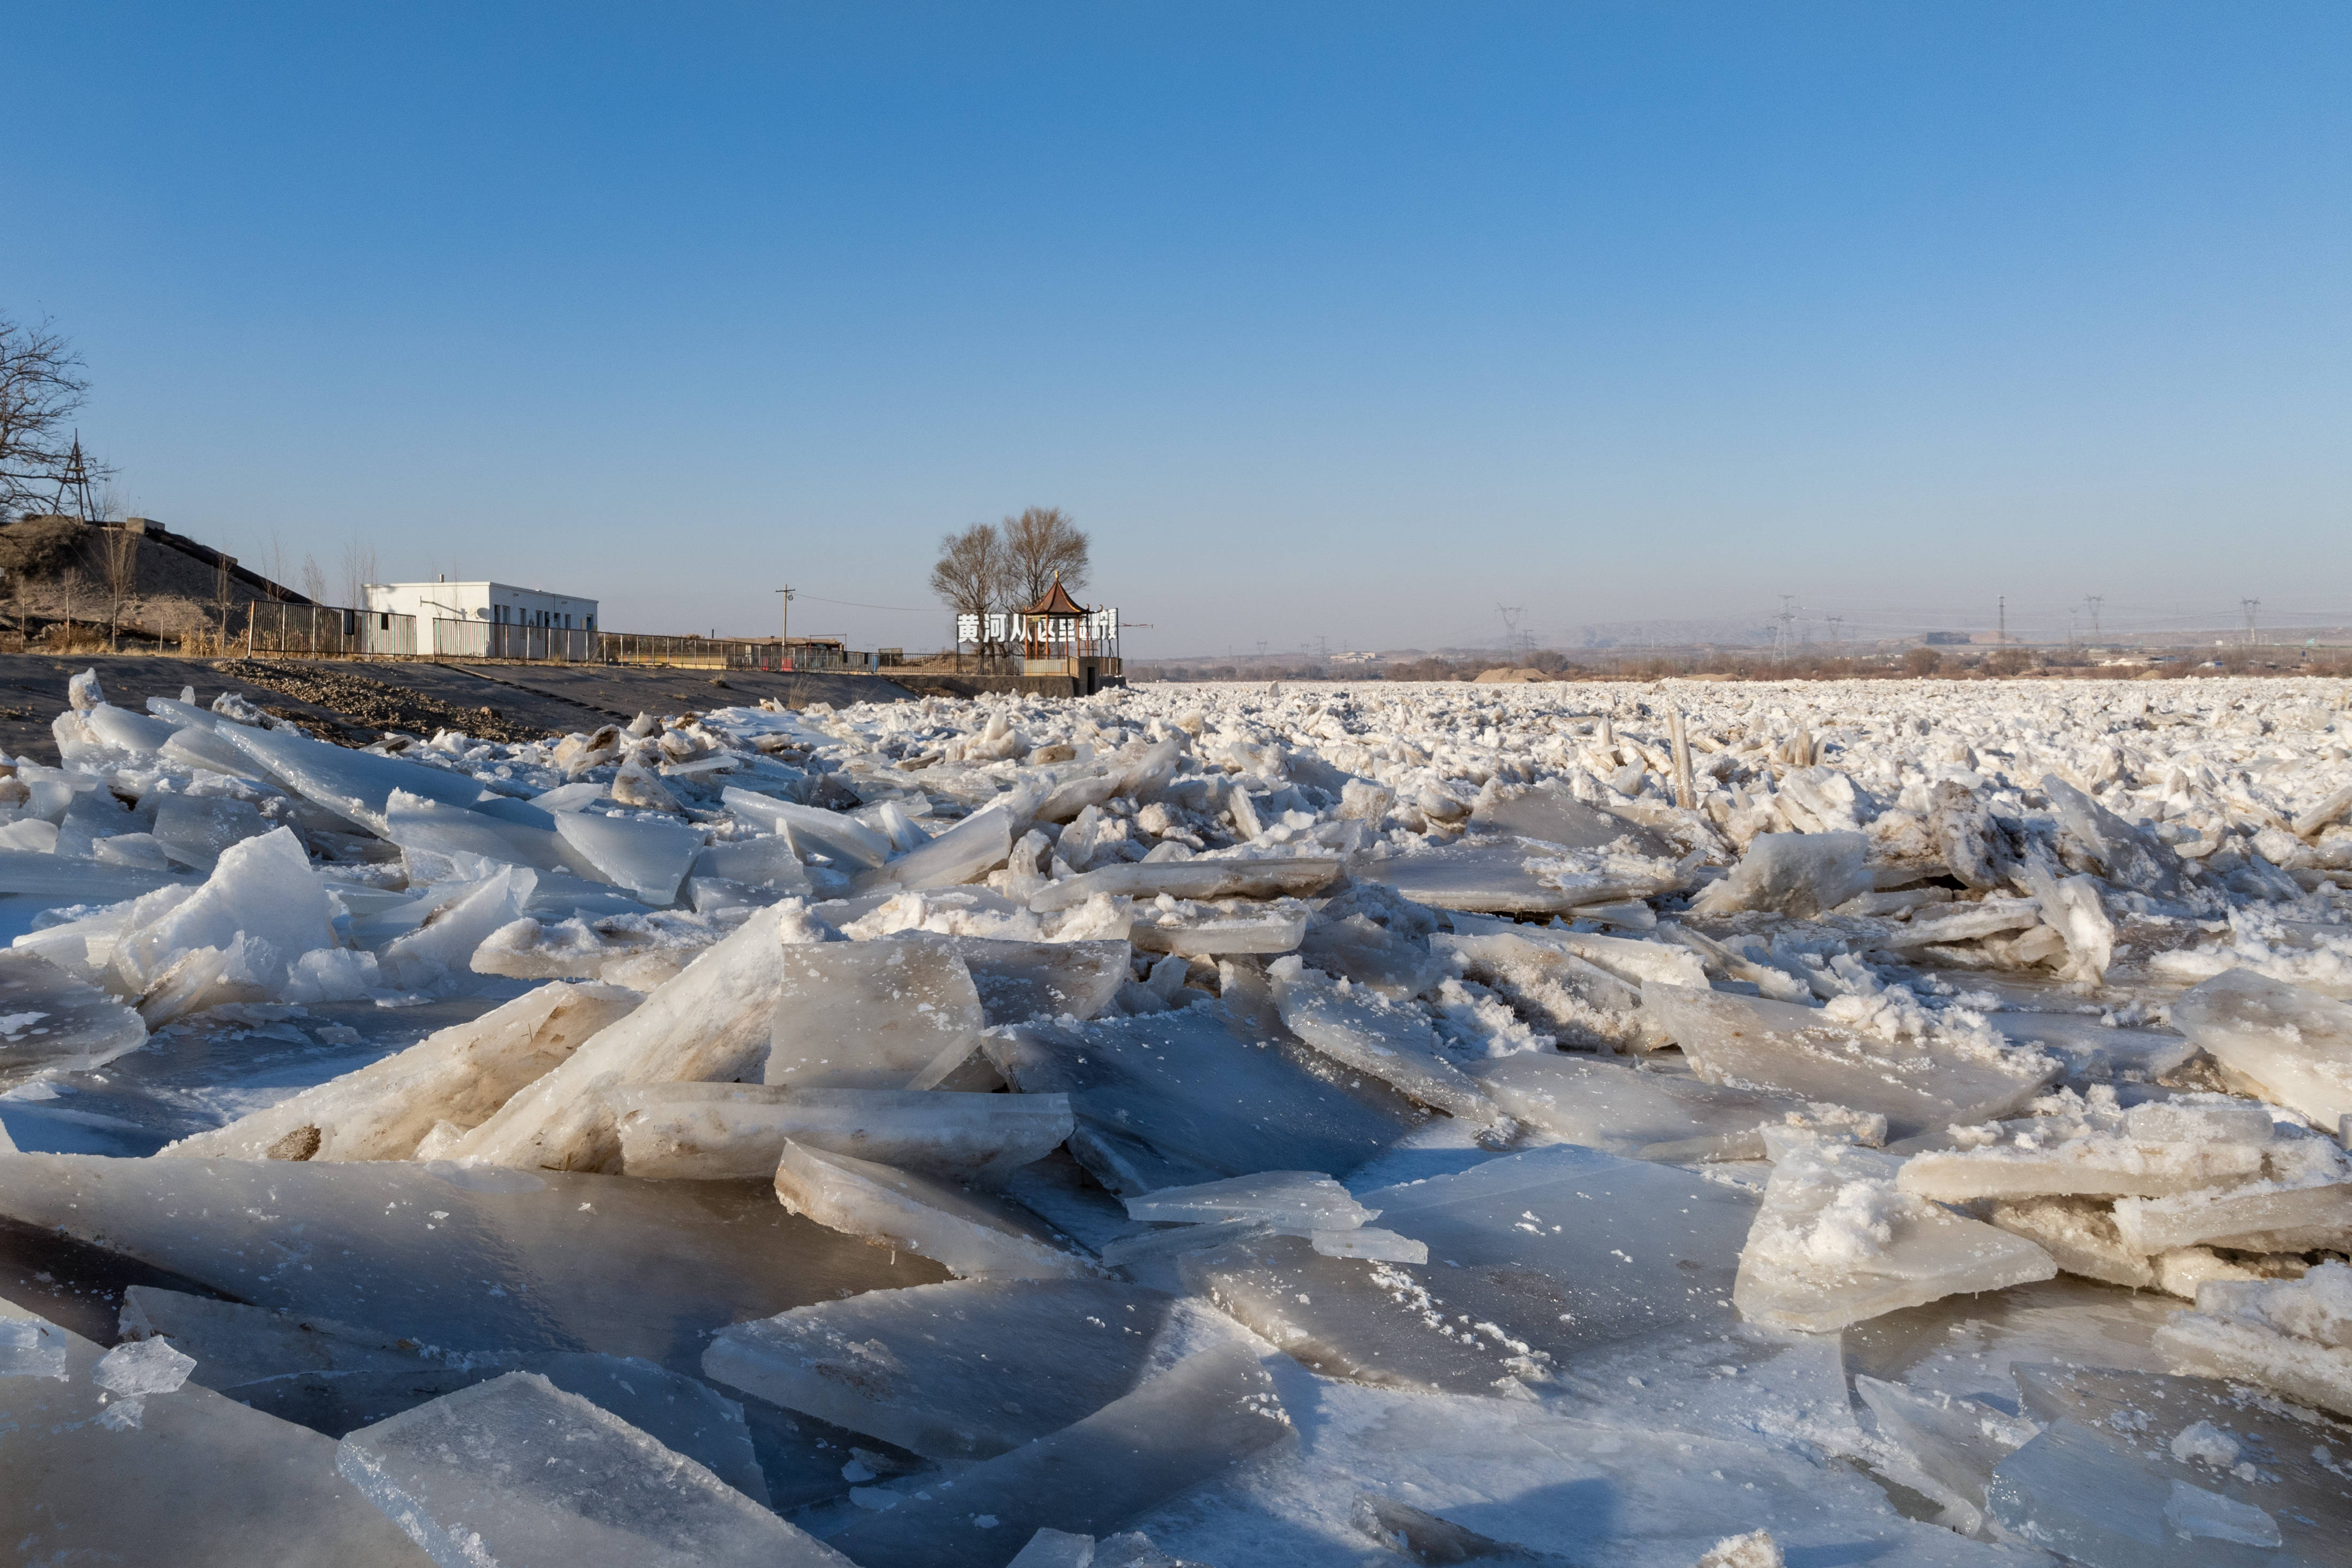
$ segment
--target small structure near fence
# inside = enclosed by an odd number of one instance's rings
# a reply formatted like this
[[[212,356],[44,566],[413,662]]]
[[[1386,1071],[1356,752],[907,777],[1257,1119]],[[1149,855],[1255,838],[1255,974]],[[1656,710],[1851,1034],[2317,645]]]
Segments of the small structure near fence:
[[[984,657],[992,645],[1015,649],[1019,674],[1024,677],[1056,677],[1073,679],[1082,694],[1125,684],[1119,645],[1119,616],[1117,607],[1081,605],[1069,595],[1057,575],[1045,594],[1030,606],[983,617],[968,614],[958,616],[958,641],[979,644]]]
[[[381,616],[404,617],[427,628],[425,647],[416,647],[412,637],[409,651],[447,658],[512,659],[560,662],[593,662],[596,656],[598,601],[488,581],[458,582],[436,581],[368,584],[363,588],[368,610]]]

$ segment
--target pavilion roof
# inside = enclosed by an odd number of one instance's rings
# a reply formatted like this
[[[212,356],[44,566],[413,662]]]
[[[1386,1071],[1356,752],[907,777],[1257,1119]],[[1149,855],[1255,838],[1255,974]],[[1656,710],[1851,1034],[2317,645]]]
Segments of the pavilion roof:
[[[1068,617],[1083,617],[1091,612],[1073,599],[1057,574],[1048,591],[1034,603],[1017,612],[1025,616]]]

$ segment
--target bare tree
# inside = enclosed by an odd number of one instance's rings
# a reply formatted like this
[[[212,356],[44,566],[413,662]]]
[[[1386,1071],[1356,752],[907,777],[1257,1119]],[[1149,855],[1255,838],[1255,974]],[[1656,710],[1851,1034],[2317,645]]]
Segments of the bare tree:
[[[987,616],[1001,601],[1007,584],[1008,561],[1003,541],[995,525],[982,522],[942,536],[940,557],[931,571],[930,586],[934,594],[958,615],[980,616],[980,647],[984,654],[989,648]]]
[[[29,326],[0,313],[0,513],[13,513],[37,507],[46,511],[53,503],[75,444],[68,423],[84,404],[89,385],[80,354],[46,321]],[[102,479],[108,471],[102,466],[84,464],[91,479]]]
[[[109,599],[110,629],[109,639],[110,651],[119,650],[119,636],[122,605],[137,590],[140,536],[126,524],[118,524],[101,531],[100,541],[100,565]]]
[[[1001,528],[1008,565],[1007,589],[1015,598],[1016,605],[1026,606],[1045,596],[1056,576],[1072,591],[1084,587],[1090,574],[1089,538],[1061,508],[1030,508],[1015,517],[1006,517]]]
[[[301,591],[305,596],[318,604],[326,604],[328,590],[325,574],[313,556],[305,553],[301,566]]]
[[[224,553],[219,556],[215,574],[215,623],[218,628],[219,652],[225,656],[228,651],[228,632],[232,594],[234,558]]]
[[[89,617],[93,607],[93,592],[88,574],[79,565],[68,567],[57,576],[53,591],[54,601],[63,612],[65,626],[62,647],[69,651],[73,645],[77,622]]]
[[[343,547],[341,561],[347,607],[362,609],[366,607],[364,588],[376,580],[378,568],[373,545],[354,539]]]

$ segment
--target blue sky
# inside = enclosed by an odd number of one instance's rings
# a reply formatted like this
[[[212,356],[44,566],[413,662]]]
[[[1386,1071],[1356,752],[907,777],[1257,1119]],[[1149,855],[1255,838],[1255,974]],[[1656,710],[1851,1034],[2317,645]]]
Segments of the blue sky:
[[[2106,596],[2108,623],[2235,606],[2350,617],[2352,9],[2338,5],[1193,5],[13,6],[0,307],[54,318],[83,347],[98,386],[81,423],[133,509],[253,557],[373,545],[383,576],[488,576],[600,596],[614,629],[764,631],[782,582],[804,590],[794,628],[932,647],[944,617],[818,601],[916,607],[941,531],[1036,503],[1070,509],[1098,542],[1094,596],[1146,623],[1129,653],[1458,644],[1498,637],[1505,601],[1541,637],[1595,621],[1763,616],[1790,593],[1814,616],[1979,617]]]

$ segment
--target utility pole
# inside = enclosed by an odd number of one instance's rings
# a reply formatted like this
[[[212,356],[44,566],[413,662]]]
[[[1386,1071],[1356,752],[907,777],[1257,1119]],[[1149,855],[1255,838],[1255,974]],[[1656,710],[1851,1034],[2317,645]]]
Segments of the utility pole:
[[[1999,626],[1997,634],[1997,644],[2006,645],[2007,641],[2006,626],[2005,595],[1999,597]]]
[[[779,670],[788,668],[790,663],[789,633],[789,604],[796,595],[796,589],[787,586],[772,591],[780,595],[780,624]]]
[[[2250,647],[2254,645],[2256,616],[2261,601],[2256,598],[2242,598],[2241,602],[2246,620],[2246,644]]]

